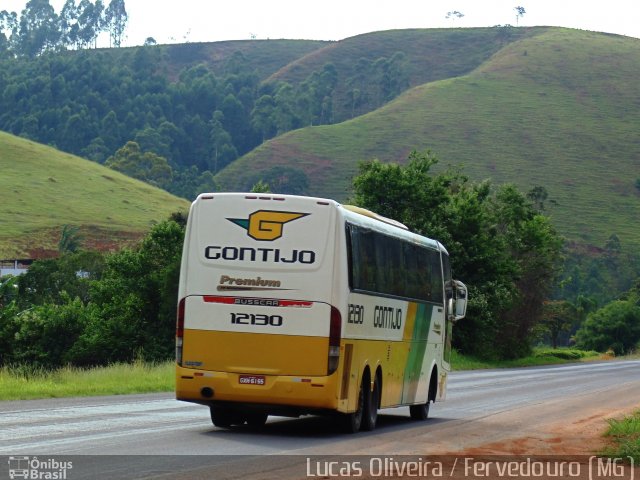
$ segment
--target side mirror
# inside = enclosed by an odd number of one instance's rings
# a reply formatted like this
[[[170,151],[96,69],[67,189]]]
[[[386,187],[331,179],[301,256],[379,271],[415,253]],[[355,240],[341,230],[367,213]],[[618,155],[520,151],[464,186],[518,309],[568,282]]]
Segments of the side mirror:
[[[465,284],[459,281],[455,280],[454,285],[456,297],[455,306],[455,313],[453,321],[457,321],[462,319],[465,317],[466,313],[468,297],[468,292],[467,288]]]

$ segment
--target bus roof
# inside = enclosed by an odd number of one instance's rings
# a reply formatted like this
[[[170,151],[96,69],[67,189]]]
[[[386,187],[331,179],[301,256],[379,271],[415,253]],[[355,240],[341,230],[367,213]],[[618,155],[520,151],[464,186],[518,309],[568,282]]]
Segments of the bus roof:
[[[351,205],[342,205],[342,207],[346,209],[369,217],[397,227],[406,230],[410,230],[407,226],[400,222],[383,216],[369,210],[359,207]]]

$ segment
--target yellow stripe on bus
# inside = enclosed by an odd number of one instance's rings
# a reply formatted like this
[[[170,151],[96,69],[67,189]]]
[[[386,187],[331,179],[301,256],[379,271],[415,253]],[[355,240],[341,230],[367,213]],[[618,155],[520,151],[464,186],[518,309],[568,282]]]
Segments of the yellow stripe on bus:
[[[417,310],[418,304],[414,302],[408,302],[406,322],[403,334],[403,340],[408,341],[412,340],[413,336]]]

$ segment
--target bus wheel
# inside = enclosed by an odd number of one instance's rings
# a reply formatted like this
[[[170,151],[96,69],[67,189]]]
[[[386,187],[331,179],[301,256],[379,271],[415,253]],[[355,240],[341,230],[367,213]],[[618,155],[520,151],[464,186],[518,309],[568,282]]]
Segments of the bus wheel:
[[[410,405],[410,415],[412,419],[416,420],[423,421],[427,419],[429,414],[430,400],[427,400],[427,402],[423,404],[419,405]]]
[[[211,418],[213,425],[220,428],[228,428],[234,424],[240,424],[244,423],[237,413],[233,409],[219,406],[211,406],[210,408]]]
[[[266,422],[269,414],[261,413],[251,413],[246,415],[246,422],[248,426],[253,427],[259,427],[263,426]]]
[[[366,400],[367,396],[365,390],[365,377],[361,383],[358,397],[357,410],[352,413],[344,414],[341,419],[343,423],[344,430],[348,433],[356,433],[360,430],[363,420],[364,410],[368,402]]]
[[[366,431],[374,430],[377,421],[379,400],[381,395],[380,388],[380,383],[378,377],[376,377],[373,388],[369,393],[369,395],[365,395],[365,408],[363,414],[362,429]]]

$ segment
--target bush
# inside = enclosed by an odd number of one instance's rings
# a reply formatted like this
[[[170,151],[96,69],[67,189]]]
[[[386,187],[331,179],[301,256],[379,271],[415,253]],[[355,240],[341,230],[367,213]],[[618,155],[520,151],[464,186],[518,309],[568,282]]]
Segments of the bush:
[[[595,352],[590,351],[586,351],[575,349],[562,349],[539,349],[535,351],[534,356],[540,358],[558,358],[568,360],[577,360],[591,355]]]
[[[60,305],[48,304],[34,307],[18,314],[14,339],[13,352],[10,358],[4,360],[6,364],[8,360],[12,363],[27,363],[48,368],[56,367],[63,365],[69,361],[68,352],[82,333],[86,319],[87,310],[79,298],[73,299],[66,297],[64,303]]]
[[[19,288],[7,284],[0,288],[0,365],[30,364],[47,369],[51,369],[69,364],[79,366],[95,366],[138,359],[163,362],[174,355],[175,314],[184,228],[174,221],[166,221],[155,226],[137,248],[124,250],[106,256],[84,252],[35,263],[29,272],[16,281]]]
[[[45,259],[34,262],[26,273],[17,278],[17,283],[19,290],[19,297],[18,302],[22,308],[26,309],[33,305],[42,305],[48,303],[61,304],[66,302],[63,295],[73,298],[79,297],[85,303],[89,298],[89,290],[91,282],[100,278],[104,267],[104,255],[98,252],[84,252],[68,253],[54,259]]]
[[[617,356],[630,352],[640,340],[640,307],[629,301],[618,300],[610,303],[589,315],[583,325],[576,333],[576,343],[579,348],[591,349],[603,352],[611,349]]]
[[[15,345],[15,335],[18,325],[17,315],[19,310],[15,302],[12,302],[3,306],[0,304],[0,366],[9,363],[12,358]]]

